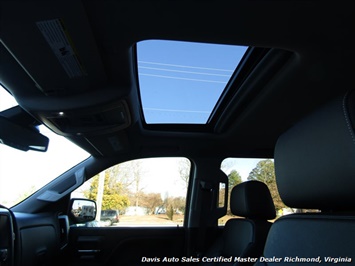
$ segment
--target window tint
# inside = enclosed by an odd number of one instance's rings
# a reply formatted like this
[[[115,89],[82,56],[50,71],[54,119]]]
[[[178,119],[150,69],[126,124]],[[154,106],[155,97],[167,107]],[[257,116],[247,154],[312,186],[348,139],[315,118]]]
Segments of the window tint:
[[[72,197],[82,197],[91,199],[97,201],[98,211],[96,226],[148,226],[155,225],[174,226],[183,226],[187,189],[189,180],[190,168],[190,161],[185,158],[150,158],[130,161],[116,165],[100,173],[92,178],[81,187],[72,193]]]

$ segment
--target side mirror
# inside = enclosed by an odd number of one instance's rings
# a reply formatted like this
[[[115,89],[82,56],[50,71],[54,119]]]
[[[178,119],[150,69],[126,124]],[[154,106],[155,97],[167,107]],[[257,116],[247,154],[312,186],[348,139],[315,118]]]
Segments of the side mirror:
[[[69,214],[70,218],[75,222],[73,223],[84,223],[89,222],[95,220],[97,211],[96,202],[92,200],[86,199],[71,199],[70,201]]]

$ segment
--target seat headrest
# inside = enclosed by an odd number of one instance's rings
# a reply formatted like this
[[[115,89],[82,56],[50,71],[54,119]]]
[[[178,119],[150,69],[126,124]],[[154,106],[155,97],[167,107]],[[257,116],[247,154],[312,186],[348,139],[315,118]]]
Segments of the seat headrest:
[[[354,195],[355,187],[355,135],[354,131],[355,105],[355,94],[350,92],[326,105],[304,119],[289,130],[280,137],[276,145],[275,152],[275,167],[276,179],[280,195],[285,204],[291,207],[339,211],[355,210],[355,199]]]
[[[230,202],[231,212],[235,215],[249,218],[254,219],[262,219],[267,220],[274,219],[276,215],[275,207],[269,190],[267,186],[263,183],[258,181],[248,181],[237,185],[232,189]]]

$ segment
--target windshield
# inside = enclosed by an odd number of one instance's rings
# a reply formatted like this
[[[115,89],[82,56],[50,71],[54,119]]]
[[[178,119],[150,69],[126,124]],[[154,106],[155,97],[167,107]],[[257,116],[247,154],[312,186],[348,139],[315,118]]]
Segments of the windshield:
[[[89,157],[89,154],[65,138],[57,135],[44,126],[39,127],[41,133],[49,138],[49,146],[47,152],[43,152],[29,151],[25,152],[0,144],[0,204],[10,208],[20,202],[70,168]],[[8,92],[3,89],[0,84],[0,112],[17,104]]]

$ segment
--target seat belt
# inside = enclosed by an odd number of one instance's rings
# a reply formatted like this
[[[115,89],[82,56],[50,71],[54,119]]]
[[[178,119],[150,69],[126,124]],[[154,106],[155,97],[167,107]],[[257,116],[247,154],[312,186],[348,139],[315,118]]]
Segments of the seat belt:
[[[212,183],[204,181],[200,181],[200,190],[202,194],[202,202],[206,202],[211,203],[209,204],[202,204],[201,212],[200,213],[199,226],[197,234],[196,252],[196,256],[200,258],[205,253],[206,245],[206,237],[208,225],[204,219],[205,215],[206,214],[210,213],[211,209],[210,210],[211,206],[212,203],[213,205],[213,196],[214,188]]]

